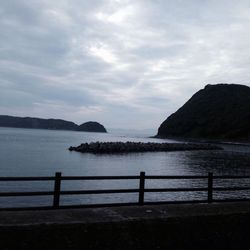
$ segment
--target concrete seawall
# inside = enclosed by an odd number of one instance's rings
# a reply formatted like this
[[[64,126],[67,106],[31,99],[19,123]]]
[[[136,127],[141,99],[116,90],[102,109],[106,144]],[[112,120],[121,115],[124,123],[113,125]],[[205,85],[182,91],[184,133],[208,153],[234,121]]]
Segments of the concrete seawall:
[[[166,205],[152,206],[143,206],[107,208],[79,209],[20,211],[0,211],[0,249],[19,249],[17,250],[52,249],[121,250],[174,249],[248,249],[250,242],[250,235],[249,231],[250,219],[250,202],[243,203],[205,204]]]

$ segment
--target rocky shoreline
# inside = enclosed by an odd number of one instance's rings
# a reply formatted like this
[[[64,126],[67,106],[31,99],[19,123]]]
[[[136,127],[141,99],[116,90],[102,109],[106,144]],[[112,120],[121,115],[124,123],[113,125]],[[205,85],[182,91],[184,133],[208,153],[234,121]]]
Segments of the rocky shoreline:
[[[143,152],[177,151],[203,150],[222,150],[222,148],[218,146],[210,144],[185,143],[155,143],[149,142],[145,143],[139,142],[131,142],[98,142],[84,143],[80,145],[75,147],[72,146],[68,149],[71,151],[75,151],[83,153],[106,154],[120,153]]]

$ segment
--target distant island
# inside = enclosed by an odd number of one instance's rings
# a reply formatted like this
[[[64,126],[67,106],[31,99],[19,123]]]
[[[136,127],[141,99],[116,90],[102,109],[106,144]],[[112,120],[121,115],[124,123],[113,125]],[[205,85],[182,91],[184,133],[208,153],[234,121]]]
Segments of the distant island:
[[[160,126],[156,137],[163,138],[187,138],[210,139],[219,140],[242,141],[250,141],[250,87],[242,85],[232,84],[217,84],[215,85],[208,85],[203,89],[194,94],[181,108],[167,118]]]
[[[90,121],[82,124],[78,125],[72,122],[59,119],[47,119],[28,117],[19,117],[3,115],[0,115],[0,127],[26,128],[39,129],[63,130],[81,131],[86,132],[99,132],[106,133],[107,131],[104,126],[97,122]]]
[[[101,132],[105,133],[107,132],[104,126],[97,122],[93,122],[92,121],[84,123],[77,127],[77,131],[93,132]]]

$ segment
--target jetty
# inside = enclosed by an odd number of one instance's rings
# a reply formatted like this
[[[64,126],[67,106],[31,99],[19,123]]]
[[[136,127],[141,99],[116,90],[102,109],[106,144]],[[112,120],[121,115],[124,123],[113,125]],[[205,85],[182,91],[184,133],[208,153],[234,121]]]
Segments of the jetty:
[[[129,141],[125,142],[99,142],[83,143],[80,145],[75,147],[73,146],[69,147],[69,151],[75,151],[83,153],[104,154],[124,153],[139,152],[156,152],[179,151],[202,150],[221,150],[222,148],[216,145],[211,144],[191,143],[159,143],[149,142],[145,143],[141,142],[134,142]]]

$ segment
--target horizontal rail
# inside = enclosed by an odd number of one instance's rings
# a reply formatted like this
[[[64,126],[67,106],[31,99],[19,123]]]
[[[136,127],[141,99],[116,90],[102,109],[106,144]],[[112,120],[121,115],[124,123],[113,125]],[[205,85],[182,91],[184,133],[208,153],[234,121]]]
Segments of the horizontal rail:
[[[249,175],[243,176],[245,175],[234,175],[236,176],[230,175],[224,175],[218,176],[220,175],[216,176],[216,175],[212,177],[215,179],[250,179],[250,176]]]
[[[250,187],[215,187],[214,186],[213,191],[237,191],[246,190],[250,190]]]
[[[139,174],[134,176],[63,176],[62,175],[61,180],[125,180],[134,179],[138,179],[140,178]],[[181,176],[175,175],[149,175],[145,176],[145,179],[195,179],[207,179],[207,176],[203,176],[185,175]],[[0,177],[0,181],[51,181],[55,180],[55,177],[51,176],[53,177],[43,176],[45,177]],[[245,176],[241,175],[237,176],[227,175],[222,175],[220,176],[213,176],[213,179],[250,179],[250,176]]]
[[[141,177],[137,176],[63,176],[62,175],[61,180],[125,180],[134,179],[138,179]]]
[[[132,203],[105,203],[91,204],[87,204],[69,205],[61,205],[55,209],[63,209],[76,208],[83,208],[108,207],[128,206],[134,206],[139,204],[135,202],[130,202]],[[0,208],[0,211],[12,211],[29,210],[51,210],[56,208],[49,206],[31,206],[29,207],[10,207]]]
[[[60,194],[63,195],[72,195],[89,194],[103,194],[120,193],[134,193],[139,192],[139,189],[121,189],[117,190],[113,189],[104,189],[102,190],[79,190],[61,191]]]
[[[63,176],[62,175],[61,180],[124,180],[135,179],[139,179],[139,176]],[[0,181],[54,181],[55,179],[55,177],[0,177]]]
[[[172,175],[173,176],[167,175],[149,175],[145,176],[145,179],[206,179],[209,177],[205,176],[196,176],[186,175],[182,176]]]
[[[55,180],[55,177],[0,177],[0,181],[51,181]]]
[[[207,188],[152,188],[148,189],[144,189],[144,192],[185,192],[200,191],[206,191],[209,189]]]
[[[139,189],[104,189],[102,190],[76,190],[60,191],[60,195],[72,195],[91,194],[102,194],[123,193],[135,193],[139,192]],[[193,192],[204,191],[208,191],[208,188],[148,188],[143,190],[145,191],[143,192]],[[0,192],[0,197],[15,196],[45,196],[54,195],[54,191],[38,191],[36,192]],[[219,187],[215,187],[214,186],[213,191],[233,191],[250,190],[250,187]]]
[[[102,194],[121,193],[134,193],[139,192],[139,189],[105,189],[101,190],[78,190],[60,191],[59,194],[62,195],[71,195],[90,194]],[[54,192],[52,191],[39,191],[35,192],[0,192],[0,197],[15,196],[43,196],[54,195]]]
[[[36,192],[0,192],[0,197],[4,197],[17,196],[43,196],[54,195],[54,192],[52,191],[38,191]]]

